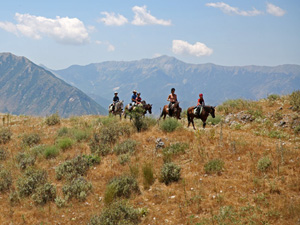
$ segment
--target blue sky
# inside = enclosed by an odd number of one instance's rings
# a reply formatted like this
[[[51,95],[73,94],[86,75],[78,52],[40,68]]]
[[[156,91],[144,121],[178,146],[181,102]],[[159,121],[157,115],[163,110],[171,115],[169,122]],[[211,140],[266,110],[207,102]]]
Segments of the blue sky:
[[[120,61],[138,60],[145,58],[152,58],[162,55],[173,56],[185,62],[192,63],[213,63],[226,66],[261,65],[300,64],[300,0],[271,0],[267,1],[257,0],[226,0],[222,1],[190,0],[183,1],[175,0],[152,1],[118,0],[107,1],[97,0],[78,1],[60,0],[43,1],[39,0],[9,0],[1,3],[0,12],[0,52],[7,52],[26,57],[38,64],[43,64],[52,69],[62,69],[74,64],[85,65],[92,63],[115,60]]]

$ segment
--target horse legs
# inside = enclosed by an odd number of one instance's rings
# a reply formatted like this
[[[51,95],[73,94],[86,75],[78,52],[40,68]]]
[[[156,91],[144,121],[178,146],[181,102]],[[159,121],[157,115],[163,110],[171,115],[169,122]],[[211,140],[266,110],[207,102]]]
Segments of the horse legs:
[[[203,122],[203,129],[205,129],[206,123],[207,122]]]
[[[194,120],[192,118],[191,122],[192,120],[193,129],[196,130],[194,124]]]

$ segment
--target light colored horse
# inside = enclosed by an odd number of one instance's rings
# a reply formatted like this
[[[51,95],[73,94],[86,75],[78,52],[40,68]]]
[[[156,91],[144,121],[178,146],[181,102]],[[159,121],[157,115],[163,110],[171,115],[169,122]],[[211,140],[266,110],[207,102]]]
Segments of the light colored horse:
[[[114,112],[113,110],[112,112],[113,106],[114,105],[110,104],[109,109],[109,114],[115,115],[119,115],[121,120],[121,116],[123,113],[123,103],[124,101],[123,100],[118,102],[115,104]]]

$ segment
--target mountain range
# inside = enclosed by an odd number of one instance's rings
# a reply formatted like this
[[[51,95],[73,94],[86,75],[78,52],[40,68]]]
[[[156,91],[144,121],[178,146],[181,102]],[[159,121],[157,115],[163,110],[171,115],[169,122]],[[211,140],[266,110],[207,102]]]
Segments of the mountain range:
[[[99,63],[95,63],[84,66],[74,65],[62,70],[58,70],[52,71],[62,79],[83,91],[97,101],[100,105],[107,106],[112,100],[114,91],[118,91],[121,99],[128,103],[130,100],[133,89],[137,89],[141,94],[142,98],[153,105],[156,114],[163,105],[168,103],[166,100],[171,88],[174,87],[183,108],[196,104],[199,93],[203,93],[206,104],[212,105],[216,105],[228,99],[241,98],[255,100],[266,97],[271,94],[288,94],[300,87],[300,65],[260,66],[223,66],[212,64],[189,64],[181,61],[173,57],[165,56],[152,59],[146,59],[124,62],[111,61]]]
[[[49,71],[35,64],[26,58],[17,56],[10,53],[0,53],[0,113],[9,113],[17,115],[23,114],[26,115],[31,115],[46,116],[58,112],[60,116],[65,117],[87,114],[106,114],[107,110],[105,109],[80,90],[70,85],[64,81],[58,78]]]

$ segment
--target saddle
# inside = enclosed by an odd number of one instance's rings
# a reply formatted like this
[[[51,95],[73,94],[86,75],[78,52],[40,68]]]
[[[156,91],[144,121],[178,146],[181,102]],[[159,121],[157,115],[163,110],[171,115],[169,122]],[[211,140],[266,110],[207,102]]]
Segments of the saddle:
[[[201,115],[203,108],[204,107],[200,107],[200,109],[199,114],[197,112],[197,107],[198,106],[194,107],[193,113],[195,113],[193,114],[197,116],[198,115]]]

